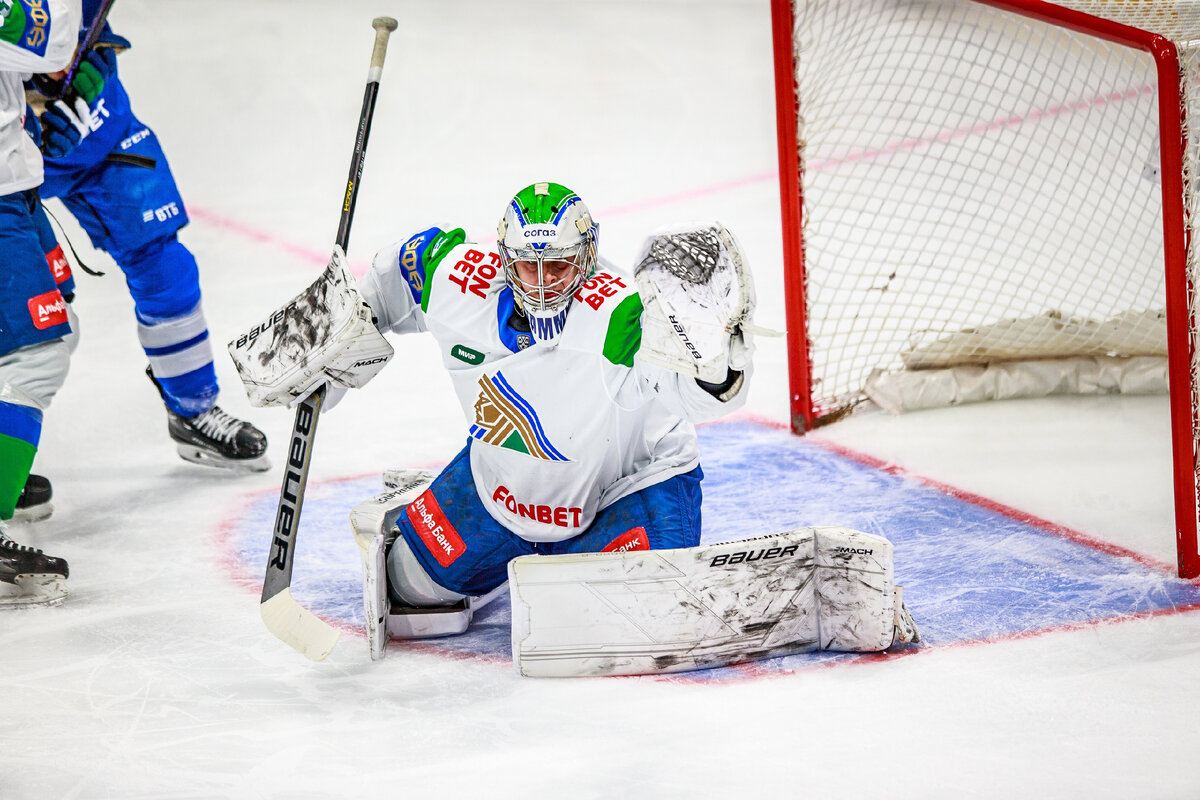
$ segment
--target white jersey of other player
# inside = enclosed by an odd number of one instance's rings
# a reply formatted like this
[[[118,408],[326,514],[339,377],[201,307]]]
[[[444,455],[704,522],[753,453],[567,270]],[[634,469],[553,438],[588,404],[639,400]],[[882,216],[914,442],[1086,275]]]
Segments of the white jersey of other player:
[[[429,331],[436,339],[472,436],[471,465],[480,499],[499,523],[528,541],[558,541],[577,535],[590,525],[597,511],[629,494],[695,468],[700,462],[693,422],[716,419],[743,405],[745,389],[726,402],[718,401],[691,378],[635,359],[640,339],[641,301],[632,278],[607,263],[576,292],[561,333],[549,342],[518,333],[507,325],[515,304],[495,249],[468,242],[455,244],[426,276],[419,305],[400,266],[406,242],[399,242],[377,254],[369,273],[358,283],[382,330],[403,333]]]
[[[43,182],[43,161],[38,148],[24,129],[26,103],[23,82],[33,73],[48,73],[68,68],[76,46],[82,13],[80,0],[49,0],[30,6],[17,0],[0,0],[0,196],[37,187]],[[32,7],[37,12],[36,16],[27,10]]]

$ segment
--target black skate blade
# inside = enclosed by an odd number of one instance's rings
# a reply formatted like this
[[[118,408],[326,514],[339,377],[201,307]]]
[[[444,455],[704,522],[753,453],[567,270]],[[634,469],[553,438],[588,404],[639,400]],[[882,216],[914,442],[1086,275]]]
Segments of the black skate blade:
[[[270,462],[266,454],[250,459],[232,459],[191,444],[179,443],[176,448],[179,455],[183,460],[194,463],[235,473],[246,473],[263,472],[269,470],[271,466]]]

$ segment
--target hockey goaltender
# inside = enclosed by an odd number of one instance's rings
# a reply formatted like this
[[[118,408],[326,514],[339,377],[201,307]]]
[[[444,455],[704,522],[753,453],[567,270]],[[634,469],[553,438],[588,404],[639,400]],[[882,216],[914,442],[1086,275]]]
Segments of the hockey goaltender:
[[[384,474],[387,491],[354,507],[350,521],[363,557],[365,614],[371,658],[382,658],[388,639],[462,634],[475,611],[509,588],[514,663],[524,676],[565,676],[673,672],[818,650],[875,651],[920,638],[893,578],[893,547],[882,537],[836,527],[800,528],[749,540],[701,545],[701,465],[694,423],[718,419],[743,405],[752,374],[754,289],[749,269],[735,237],[719,223],[666,229],[649,236],[631,276],[597,255],[598,228],[582,198],[561,184],[545,182],[524,187],[505,205],[495,246],[472,243],[461,229],[427,228],[377,253],[367,274],[356,283],[337,248],[326,273],[303,294],[229,347],[253,403],[292,406],[327,384],[327,408],[347,389],[364,385],[393,353],[383,334],[432,333],[466,418],[467,444],[440,473],[400,470]]]

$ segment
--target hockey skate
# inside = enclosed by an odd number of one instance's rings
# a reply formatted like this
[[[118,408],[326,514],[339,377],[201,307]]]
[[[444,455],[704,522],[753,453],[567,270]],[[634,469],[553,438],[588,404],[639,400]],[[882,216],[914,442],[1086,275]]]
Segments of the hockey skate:
[[[167,409],[169,435],[176,443],[179,456],[189,462],[236,471],[258,472],[268,470],[271,466],[266,454],[267,442],[266,435],[252,424],[230,415],[215,405],[207,411],[194,417],[184,417]],[[147,367],[146,374],[162,395],[161,386]]]
[[[0,522],[0,608],[22,607],[36,605],[52,606],[63,602],[67,596],[66,582],[69,572],[67,562],[63,559],[45,555],[41,550],[18,544],[7,536],[4,526]]]
[[[51,482],[45,477],[30,473],[16,503],[13,521],[19,523],[35,522],[48,518],[53,513],[53,506],[50,501],[52,496]]]

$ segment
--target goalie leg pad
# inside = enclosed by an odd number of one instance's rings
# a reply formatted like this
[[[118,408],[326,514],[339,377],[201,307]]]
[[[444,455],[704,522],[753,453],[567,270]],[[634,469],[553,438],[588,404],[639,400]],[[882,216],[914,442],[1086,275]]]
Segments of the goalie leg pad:
[[[449,590],[435,583],[421,565],[403,538],[398,536],[387,555],[387,583],[391,598],[387,621],[387,633],[390,638],[428,638],[462,634],[467,630],[476,610],[490,602],[507,587],[504,583],[482,596],[469,596]]]
[[[897,613],[904,606],[893,585],[893,547],[885,538],[837,527],[801,528],[768,537],[669,550],[520,557],[509,563],[514,665],[522,675],[553,677],[666,673],[710,667],[819,650],[876,651],[888,648],[896,637]]]
[[[468,596],[446,589],[434,582],[412,552],[405,540],[401,536],[393,544],[387,556],[387,573],[389,590],[392,597],[402,604],[417,607],[441,607],[457,605]]]
[[[396,484],[386,491],[357,505],[350,513],[351,528],[359,548],[363,566],[363,591],[364,615],[369,650],[372,660],[382,659],[388,638],[386,624],[390,603],[387,589],[386,554],[396,536],[395,522],[406,506],[426,488],[436,475],[431,472],[413,470],[396,475]]]
[[[434,584],[416,561],[403,538],[397,538],[388,558],[388,584],[391,595],[386,622],[387,638],[408,639],[441,637],[466,633],[476,611],[491,601],[508,587],[504,583],[482,596],[476,597],[455,593]],[[402,579],[393,580],[399,562],[421,571],[420,576],[407,571]],[[420,601],[411,601],[411,597],[417,597]]]
[[[409,639],[457,635],[466,631],[475,611],[488,603],[506,588],[504,584],[478,598],[450,591],[436,584],[423,569],[397,530],[396,521],[405,510],[434,480],[436,473],[420,470],[390,470],[383,475],[388,490],[358,505],[351,513],[351,525],[362,554],[363,568],[363,599],[369,651],[372,661],[384,658],[387,641],[393,638]]]
[[[895,586],[894,619],[895,634],[893,642],[910,643],[916,644],[921,641],[918,628],[910,612],[903,601],[903,587]]]
[[[894,641],[896,607],[892,544],[885,538],[839,527],[815,528],[816,593],[822,650],[857,652],[882,651]]]

